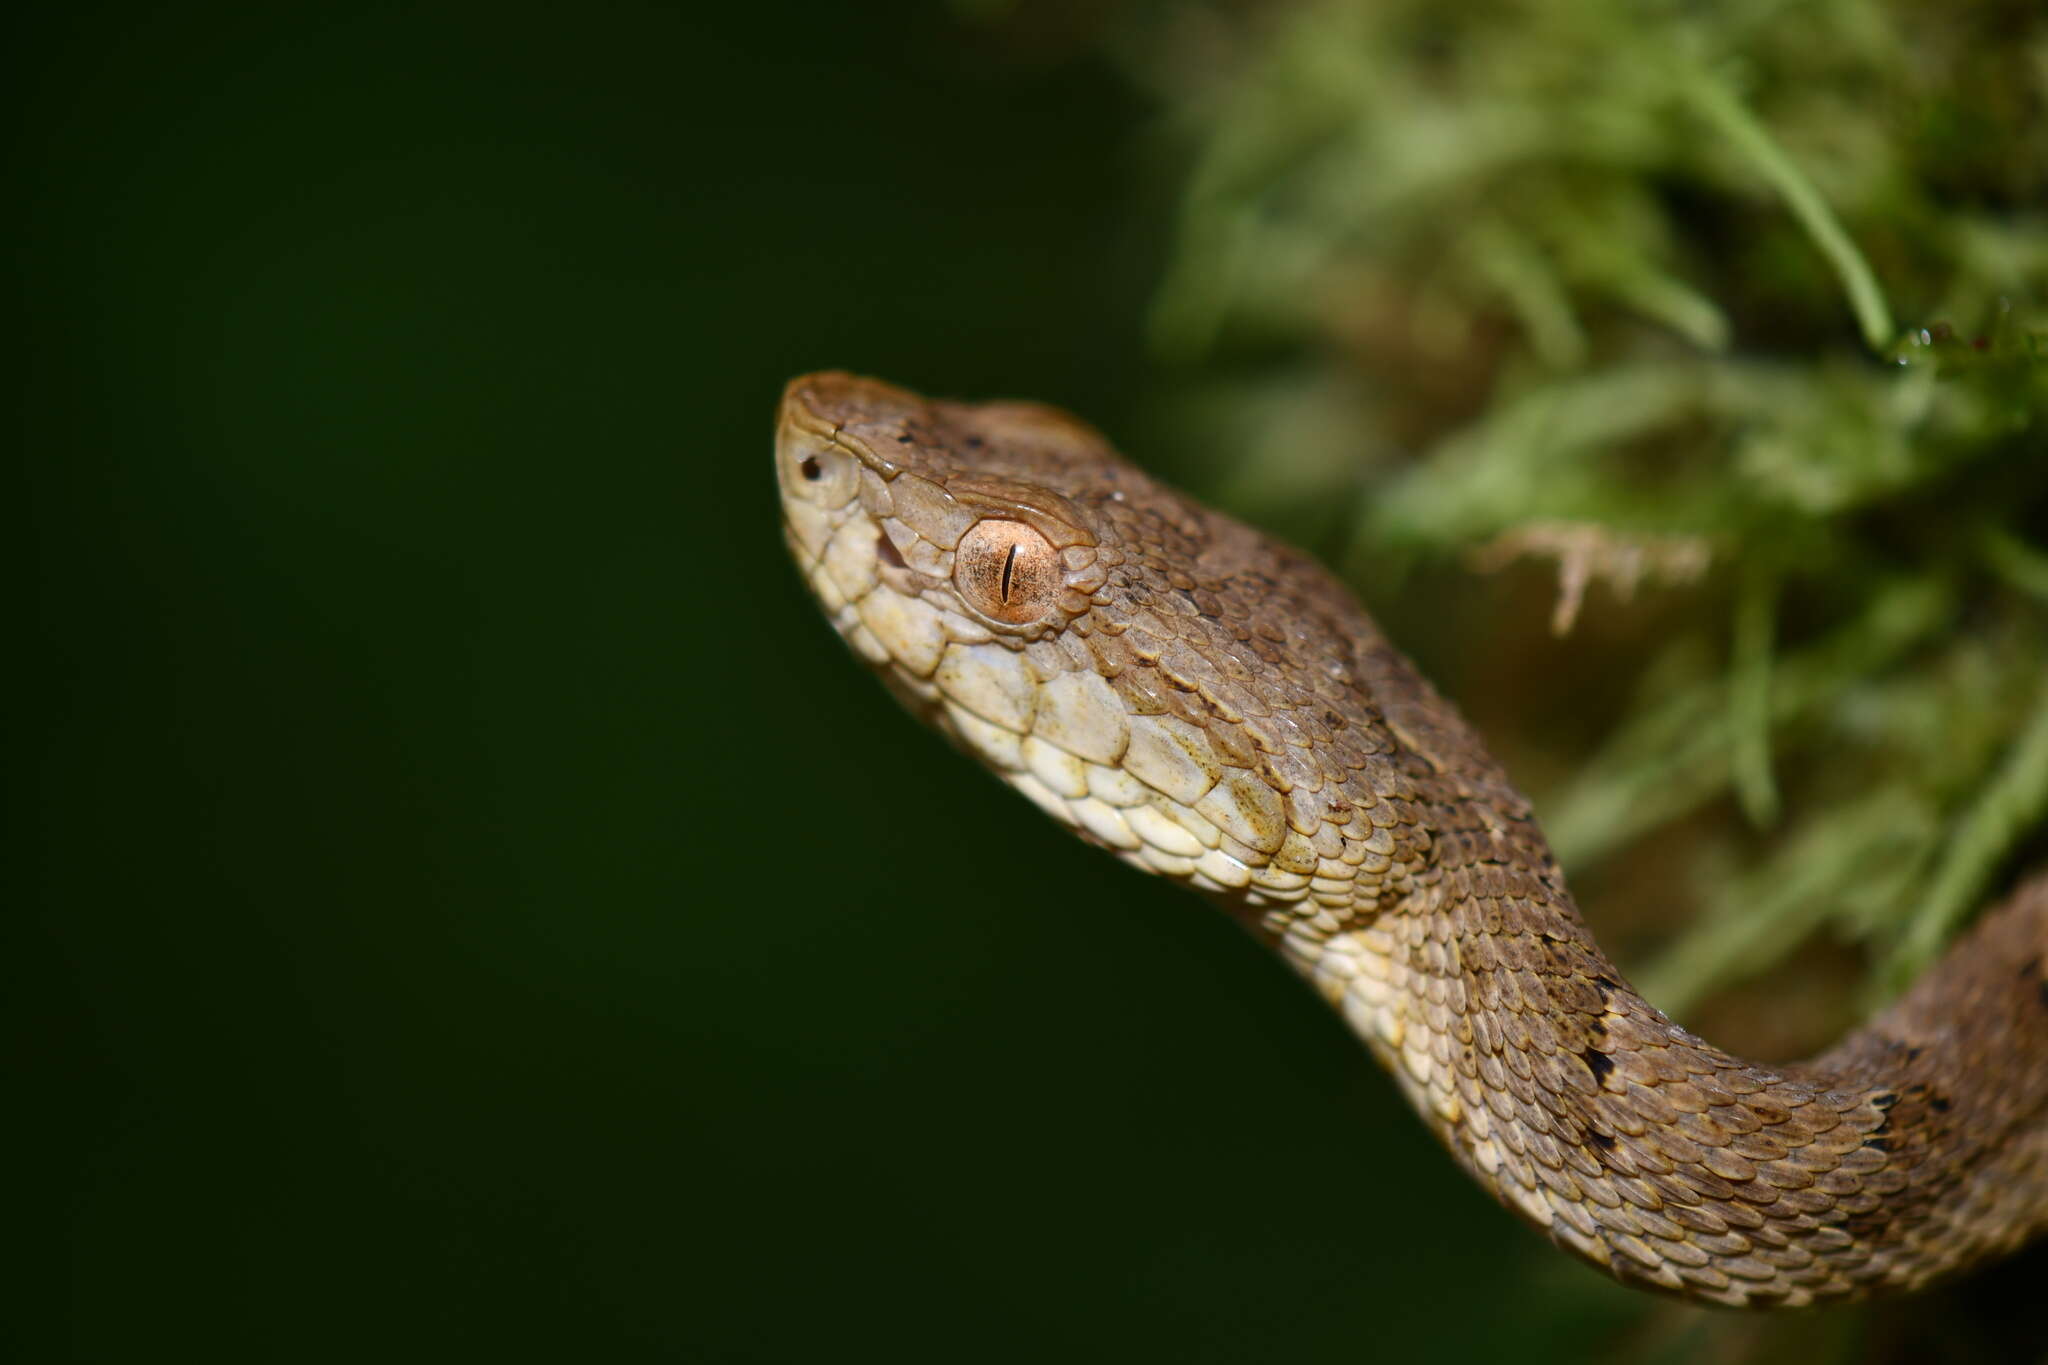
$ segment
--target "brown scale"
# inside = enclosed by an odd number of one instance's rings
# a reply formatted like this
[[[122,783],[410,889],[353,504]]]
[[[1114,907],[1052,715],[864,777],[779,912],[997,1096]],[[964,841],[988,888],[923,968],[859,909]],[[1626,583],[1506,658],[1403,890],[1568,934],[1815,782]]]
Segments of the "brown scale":
[[[1020,622],[982,620],[1005,646],[1023,651],[1041,683],[1078,668],[1100,674],[1131,716],[1175,716],[1200,730],[1225,782],[1265,783],[1283,800],[1283,853],[1224,837],[1223,849],[1249,866],[1345,872],[1291,903],[1234,891],[1220,897],[1338,1003],[1456,1158],[1508,1207],[1622,1281],[1728,1305],[1794,1305],[1919,1285],[2021,1244],[2048,1224],[2048,880],[2039,876],[1990,913],[1897,1003],[1812,1063],[1773,1069],[1730,1056],[1679,1028],[1638,997],[1590,938],[1524,800],[1453,707],[1424,682],[1336,581],[1301,555],[1152,481],[1077,419],[1033,404],[937,404],[880,382],[830,373],[794,380],[785,395],[777,461],[786,501],[837,488],[817,461],[848,460],[886,482],[908,472],[953,492],[958,505],[1003,508],[1074,557],[1069,584]],[[950,586],[934,579],[926,597],[951,605]]]

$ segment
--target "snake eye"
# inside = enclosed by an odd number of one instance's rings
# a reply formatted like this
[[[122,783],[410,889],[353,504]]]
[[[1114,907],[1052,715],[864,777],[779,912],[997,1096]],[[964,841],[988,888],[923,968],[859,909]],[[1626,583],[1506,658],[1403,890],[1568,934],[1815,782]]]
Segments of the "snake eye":
[[[1052,605],[1062,588],[1061,557],[1046,537],[1027,523],[991,517],[975,524],[959,541],[955,555],[954,584],[966,602],[985,616],[1004,623],[1021,624],[1040,618]]]

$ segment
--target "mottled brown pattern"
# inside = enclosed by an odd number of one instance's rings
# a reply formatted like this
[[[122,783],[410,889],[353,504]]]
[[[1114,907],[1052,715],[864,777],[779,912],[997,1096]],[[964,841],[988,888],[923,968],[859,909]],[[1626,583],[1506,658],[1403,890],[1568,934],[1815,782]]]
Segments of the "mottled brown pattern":
[[[1303,556],[1150,480],[1076,419],[1037,405],[935,403],[880,382],[827,373],[792,382],[780,418],[778,467],[792,546],[840,627],[910,705],[1085,837],[1216,896],[1269,940],[1343,1012],[1456,1158],[1508,1207],[1620,1280],[1727,1305],[1793,1305],[1915,1286],[2020,1244],[2048,1224],[2048,877],[2035,879],[1992,913],[1905,997],[1827,1054],[1805,1065],[1771,1068],[1730,1056],[1673,1024],[1635,994],[1589,936],[1527,804],[1456,711],[1418,676],[1335,579]],[[1026,622],[993,622],[962,601],[951,579],[954,544],[981,517],[1028,522],[1058,548],[1066,581],[1046,586],[1044,613]]]

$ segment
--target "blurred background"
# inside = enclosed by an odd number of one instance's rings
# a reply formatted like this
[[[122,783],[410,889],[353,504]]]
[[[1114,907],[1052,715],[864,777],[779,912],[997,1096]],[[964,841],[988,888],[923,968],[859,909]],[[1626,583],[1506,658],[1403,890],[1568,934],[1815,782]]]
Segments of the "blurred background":
[[[844,366],[945,395],[1038,397],[1082,412],[1150,466],[1336,561],[1537,795],[1604,937],[1688,1024],[1779,1058],[1819,1044],[1910,971],[2041,848],[2048,765],[2043,296],[2048,282],[2048,34],[2035,5],[1760,5],[1075,4],[46,8],[14,22],[27,638],[14,1066],[31,1263],[15,1286],[15,1359],[1184,1360],[2040,1360],[2041,1252],[1910,1302],[1768,1319],[1698,1312],[1622,1291],[1550,1250],[1459,1177],[1337,1021],[1271,958],[1195,900],[1087,850],[906,721],[817,618],[781,548],[767,436],[783,379]],[[1587,585],[1559,636],[1559,578]]]

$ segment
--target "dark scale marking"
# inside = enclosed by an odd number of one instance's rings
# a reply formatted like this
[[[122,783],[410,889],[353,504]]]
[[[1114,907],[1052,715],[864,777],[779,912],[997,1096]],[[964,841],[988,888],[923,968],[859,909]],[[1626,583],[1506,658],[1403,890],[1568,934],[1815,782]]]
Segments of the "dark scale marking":
[[[1602,1152],[1612,1152],[1616,1144],[1614,1137],[1588,1129],[1584,1136],[1587,1144]]]
[[[878,557],[884,562],[896,568],[907,568],[907,564],[901,554],[886,534],[878,535],[876,548]]]
[[[1589,1047],[1581,1050],[1580,1055],[1597,1084],[1603,1084],[1606,1077],[1614,1071],[1615,1063],[1610,1056],[1595,1048]]]
[[[1901,1097],[1897,1092],[1885,1092],[1873,1096],[1870,1103],[1880,1111],[1880,1119],[1875,1129],[1863,1139],[1861,1146],[1889,1153],[1892,1149],[1890,1129],[1892,1121],[1892,1112]]]

